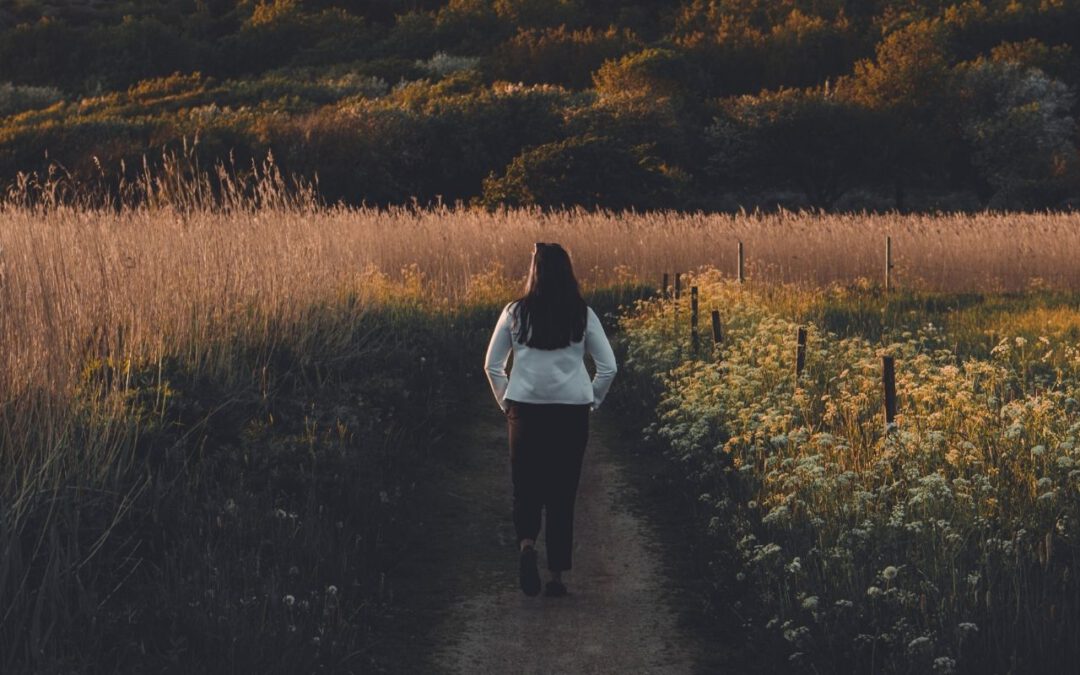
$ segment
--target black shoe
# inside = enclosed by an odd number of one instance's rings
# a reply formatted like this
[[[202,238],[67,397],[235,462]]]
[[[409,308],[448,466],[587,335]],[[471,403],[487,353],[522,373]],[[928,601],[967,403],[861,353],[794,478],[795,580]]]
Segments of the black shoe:
[[[540,591],[541,581],[537,566],[537,552],[533,546],[527,546],[520,552],[519,563],[519,580],[522,591],[529,596],[534,596],[538,595]]]
[[[550,580],[545,586],[544,595],[548,597],[559,597],[569,595],[566,586],[560,581]]]

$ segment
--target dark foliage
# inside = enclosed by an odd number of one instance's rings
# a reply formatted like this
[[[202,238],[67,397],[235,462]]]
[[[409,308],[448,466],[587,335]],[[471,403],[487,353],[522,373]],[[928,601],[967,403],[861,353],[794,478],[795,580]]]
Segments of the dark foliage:
[[[626,199],[584,190],[580,202],[694,208],[767,203],[777,191],[797,189],[808,204],[829,209],[851,189],[899,209],[918,208],[906,195],[936,193],[940,202],[1039,209],[1066,204],[1080,195],[1075,130],[1080,63],[1070,43],[1080,31],[1080,5],[1064,2],[845,0],[688,0],[678,3],[577,0],[263,0],[252,2],[160,0],[152,3],[19,3],[0,10],[0,183],[57,162],[78,178],[118,183],[121,159],[129,168],[199,135],[198,153],[207,160],[276,154],[288,169],[319,175],[328,197],[355,203],[494,199],[484,179],[505,174],[511,160],[530,149],[591,134],[658,161],[680,186],[675,202],[650,190]],[[980,83],[1056,111],[1050,122],[1000,98],[992,112],[973,110],[971,67],[986,60],[1017,65],[1020,70]],[[743,130],[736,154],[716,145],[719,116]],[[1015,166],[1004,166],[1009,137],[1033,139]],[[575,186],[541,198],[575,202]],[[169,91],[162,83],[190,82],[188,90]],[[836,97],[836,105],[822,106],[822,90]],[[525,86],[507,96],[507,82]],[[770,110],[754,123],[746,115]]]

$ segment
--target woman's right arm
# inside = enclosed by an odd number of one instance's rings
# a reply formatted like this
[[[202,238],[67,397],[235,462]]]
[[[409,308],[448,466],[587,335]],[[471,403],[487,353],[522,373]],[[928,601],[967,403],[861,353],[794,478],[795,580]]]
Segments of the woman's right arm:
[[[506,372],[506,366],[512,347],[512,338],[509,320],[509,304],[504,307],[489,341],[485,359],[485,370],[494,395],[501,409],[506,413],[507,407],[504,398],[508,385],[508,376]]]
[[[591,410],[596,410],[604,399],[610,387],[617,370],[617,366],[614,354],[599,318],[590,306],[587,310],[587,325],[585,334],[586,342],[586,350],[593,358],[596,368],[596,373],[592,381],[594,399]]]

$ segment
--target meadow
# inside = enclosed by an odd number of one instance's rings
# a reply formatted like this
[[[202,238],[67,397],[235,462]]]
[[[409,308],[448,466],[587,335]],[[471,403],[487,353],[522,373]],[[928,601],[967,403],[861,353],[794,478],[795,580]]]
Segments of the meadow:
[[[853,663],[894,668],[1007,663],[1006,645],[1025,659],[1077,628],[1075,478],[1070,474],[1077,420],[1077,265],[1080,231],[1076,214],[834,215],[789,212],[736,214],[326,206],[310,192],[287,193],[271,165],[212,205],[201,200],[200,178],[175,174],[145,180],[141,205],[91,207],[9,193],[0,208],[0,511],[0,670],[7,672],[260,665],[268,671],[393,666],[377,646],[394,602],[383,571],[406,550],[419,466],[441,452],[440,439],[454,424],[455,401],[482,377],[481,357],[495,312],[520,289],[533,241],[559,241],[571,251],[588,297],[614,327],[621,314],[627,370],[623,407],[657,416],[647,432],[662,439],[700,493],[719,553],[737,523],[747,558],[717,571],[718,589],[743,574],[798,659],[813,663],[837,644]],[[715,353],[695,359],[688,348],[684,308],[678,325],[664,298],[632,304],[674,271],[700,287],[704,306],[722,308],[727,339]],[[873,364],[881,346],[900,354],[901,417],[897,436],[881,436]],[[810,326],[811,346],[804,383],[794,390],[786,355],[795,323]],[[894,244],[893,295],[882,295],[884,237]],[[890,639],[847,634],[872,615]],[[732,284],[739,241],[747,250],[747,284]],[[1000,646],[974,658],[971,644]],[[832,548],[851,552],[832,567]]]
[[[758,644],[773,645],[759,656],[771,669],[816,672],[1065,672],[1076,658],[1074,637],[1080,629],[1080,599],[1073,575],[1077,565],[1080,408],[1080,299],[1075,292],[1034,291],[998,296],[908,290],[887,294],[858,283],[810,287],[780,283],[748,288],[708,268],[686,278],[706,316],[696,346],[691,335],[689,297],[644,299],[620,319],[628,373],[622,399],[655,414],[643,431],[676,467],[676,481],[692,496],[698,529],[708,551],[715,614],[735,617]],[[897,401],[894,422],[885,420],[884,355],[894,358]],[[718,343],[709,334],[708,310],[719,311],[721,334]],[[805,366],[797,373],[798,330],[806,331]]]

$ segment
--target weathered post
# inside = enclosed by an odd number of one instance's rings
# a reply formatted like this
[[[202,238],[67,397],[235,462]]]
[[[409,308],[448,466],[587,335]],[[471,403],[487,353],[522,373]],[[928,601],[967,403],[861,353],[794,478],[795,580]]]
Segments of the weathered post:
[[[714,346],[719,345],[722,341],[722,336],[719,312],[718,310],[711,310],[711,317],[712,333]]]
[[[800,326],[797,330],[796,364],[795,373],[796,384],[797,384],[805,365],[806,348],[807,338],[807,332],[805,328]]]
[[[737,269],[738,281],[741,285],[745,281],[744,248],[743,241],[738,241],[738,265]]]
[[[674,298],[677,300],[681,297],[681,273],[676,272],[674,278]]]
[[[696,350],[699,342],[698,333],[698,315],[699,309],[698,286],[691,286],[691,337],[692,347]]]
[[[886,433],[892,432],[895,427],[896,399],[895,376],[895,368],[894,357],[888,355],[882,357],[882,363],[883,367],[882,374],[884,390],[885,406],[885,427]]]
[[[668,293],[669,279],[669,274],[664,271],[663,276],[661,292],[662,297],[666,298]]]
[[[887,294],[891,288],[891,271],[893,267],[892,258],[892,249],[891,236],[886,236],[885,261],[885,278],[884,289]]]

